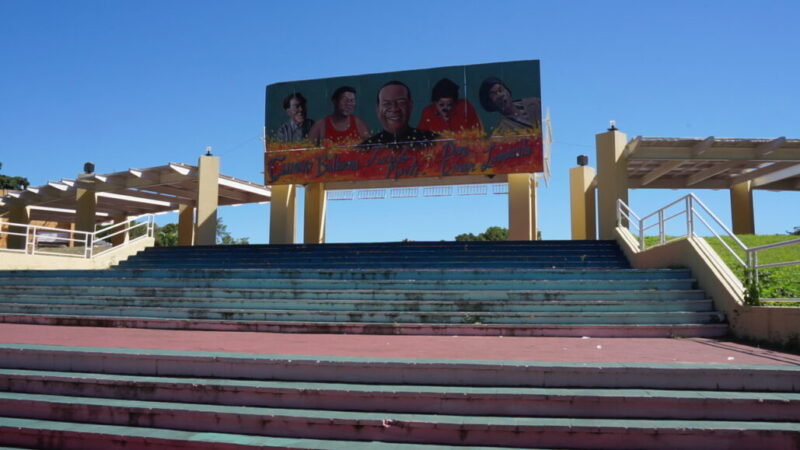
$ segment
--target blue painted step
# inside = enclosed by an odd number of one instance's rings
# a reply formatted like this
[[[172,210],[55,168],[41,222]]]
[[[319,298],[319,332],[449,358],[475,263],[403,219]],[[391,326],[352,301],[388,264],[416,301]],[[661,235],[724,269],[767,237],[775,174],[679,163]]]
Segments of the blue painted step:
[[[532,242],[448,242],[353,244],[226,246],[150,248],[119,265],[123,268],[152,267],[242,268],[275,267],[345,267],[349,268],[380,267],[390,268],[397,267],[419,268],[442,267],[524,267],[547,268],[575,267],[596,268],[629,268],[628,264],[616,243],[612,241],[536,241]]]

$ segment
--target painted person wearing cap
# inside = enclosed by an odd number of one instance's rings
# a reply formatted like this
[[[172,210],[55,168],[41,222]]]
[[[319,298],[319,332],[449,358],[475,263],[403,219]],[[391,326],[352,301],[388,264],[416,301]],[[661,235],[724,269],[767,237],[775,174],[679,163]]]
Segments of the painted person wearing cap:
[[[492,133],[493,135],[516,134],[526,134],[532,129],[541,129],[541,110],[540,99],[533,97],[513,100],[511,91],[503,81],[495,77],[488,77],[482,83],[479,90],[480,105],[488,112],[498,112],[502,117]]]

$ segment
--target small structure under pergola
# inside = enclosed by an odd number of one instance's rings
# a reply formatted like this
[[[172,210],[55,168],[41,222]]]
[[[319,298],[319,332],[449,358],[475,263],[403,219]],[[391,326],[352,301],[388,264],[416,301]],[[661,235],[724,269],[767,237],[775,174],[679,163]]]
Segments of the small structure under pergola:
[[[773,139],[694,138],[637,137],[629,141],[624,133],[613,128],[596,136],[597,177],[591,167],[571,168],[571,188],[573,192],[573,238],[590,239],[594,224],[594,205],[589,201],[588,192],[593,198],[595,187],[597,191],[599,235],[601,239],[611,239],[616,222],[616,199],[628,202],[628,189],[730,189],[733,232],[737,234],[755,234],[752,190],[800,191],[800,139],[777,138]]]
[[[179,212],[179,244],[184,245],[211,245],[215,243],[217,206],[268,202],[271,198],[271,192],[268,187],[219,173],[219,157],[202,156],[197,166],[180,163],[171,163],[161,166],[103,174],[85,173],[74,179],[63,179],[23,190],[9,192],[0,199],[0,215],[4,215],[8,222],[27,224],[31,221],[45,221],[72,224],[76,230],[93,231],[96,224],[111,221],[123,221],[134,216],[175,211]]]

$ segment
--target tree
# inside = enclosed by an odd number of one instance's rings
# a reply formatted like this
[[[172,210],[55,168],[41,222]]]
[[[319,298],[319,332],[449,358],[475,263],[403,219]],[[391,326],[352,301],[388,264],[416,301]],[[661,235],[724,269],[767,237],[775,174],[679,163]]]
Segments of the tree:
[[[492,227],[488,227],[485,232],[476,235],[469,233],[460,234],[455,237],[455,241],[503,241],[508,240],[508,229],[502,227],[494,226]]]
[[[800,236],[800,226],[795,226],[793,230],[792,231],[788,231],[787,234],[791,235],[795,235]]]
[[[26,177],[13,177],[0,174],[0,189],[15,189],[13,190],[22,189],[30,184]],[[0,163],[0,169],[2,169],[2,163]]]
[[[178,225],[174,223],[169,223],[163,226],[155,225],[155,245],[159,247],[172,246],[178,245]]]
[[[238,239],[232,237],[231,233],[227,231],[227,226],[223,223],[222,218],[218,218],[217,221],[216,240],[218,244],[227,245],[244,245],[249,244],[249,237],[245,237]]]

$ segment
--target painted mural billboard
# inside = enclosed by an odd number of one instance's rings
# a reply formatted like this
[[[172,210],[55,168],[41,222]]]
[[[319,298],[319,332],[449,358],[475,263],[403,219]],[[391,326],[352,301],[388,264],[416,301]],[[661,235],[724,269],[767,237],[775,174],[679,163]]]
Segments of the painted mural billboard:
[[[542,131],[539,62],[532,60],[407,71],[279,83],[267,86],[265,131],[266,139],[265,166],[266,184],[301,184],[323,182],[542,172]]]

